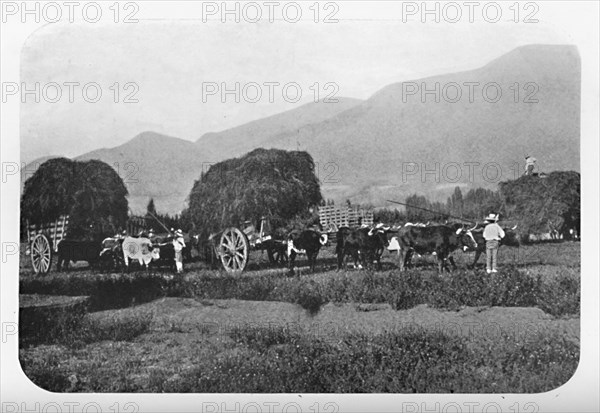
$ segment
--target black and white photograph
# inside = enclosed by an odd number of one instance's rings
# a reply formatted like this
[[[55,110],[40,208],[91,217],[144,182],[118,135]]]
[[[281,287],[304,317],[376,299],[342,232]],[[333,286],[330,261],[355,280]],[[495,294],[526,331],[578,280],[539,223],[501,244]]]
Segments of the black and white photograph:
[[[598,78],[600,2],[289,1],[136,1],[92,2],[2,1],[2,412],[66,411],[339,412],[347,411],[470,412],[598,411],[598,392]]]

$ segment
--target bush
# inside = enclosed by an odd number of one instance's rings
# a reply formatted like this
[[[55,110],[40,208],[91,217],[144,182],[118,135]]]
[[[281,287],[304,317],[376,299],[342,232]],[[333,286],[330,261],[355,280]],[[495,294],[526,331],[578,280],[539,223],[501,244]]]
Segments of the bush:
[[[89,343],[106,340],[117,341],[130,341],[149,330],[153,318],[152,314],[124,317],[118,318],[114,317],[107,321],[102,321],[91,317],[82,310],[82,306],[68,308],[58,313],[47,313],[43,311],[37,311],[35,315],[29,316],[26,324],[21,320],[19,339],[21,348],[32,345],[47,344],[58,344],[73,348],[77,348]],[[28,326],[37,326],[37,329],[25,328]]]
[[[165,278],[159,275],[142,273],[128,274],[92,274],[81,272],[77,273],[73,272],[69,274],[53,274],[40,277],[33,275],[29,277],[22,277],[20,284],[20,293],[27,294],[42,294],[76,296],[86,295],[90,297],[88,310],[93,311],[104,310],[114,308],[120,308],[151,301],[159,297],[165,296],[168,283]]]
[[[457,270],[449,274],[439,275],[432,271],[427,271],[347,272],[326,273],[315,278],[309,277],[289,278],[276,274],[242,277],[228,275],[182,279],[179,283],[170,285],[167,289],[167,295],[212,299],[233,299],[288,302],[298,304],[313,314],[317,313],[322,306],[328,302],[387,303],[397,310],[408,309],[424,303],[436,308],[456,311],[465,306],[539,307],[554,316],[579,313],[579,279],[572,275],[559,275],[552,280],[543,282],[541,274],[536,276],[507,265],[499,274],[488,274],[482,271]]]
[[[423,303],[439,309],[457,310],[464,306],[538,307],[555,316],[580,313],[580,290],[579,277],[575,274],[558,274],[550,280],[543,281],[542,274],[535,275],[509,266],[496,274],[488,274],[483,271],[457,270],[449,274],[439,275],[434,271],[336,272],[331,272],[312,277],[286,277],[277,273],[243,276],[216,273],[207,275],[179,277],[169,281],[159,275],[137,274],[90,274],[49,275],[45,277],[21,277],[21,293],[33,293],[67,295],[90,295],[89,309],[93,311],[125,307],[150,301],[165,296],[205,299],[234,299],[260,301],[280,301],[298,304],[315,315],[323,305],[329,302],[344,303],[388,303],[396,310],[409,309]]]

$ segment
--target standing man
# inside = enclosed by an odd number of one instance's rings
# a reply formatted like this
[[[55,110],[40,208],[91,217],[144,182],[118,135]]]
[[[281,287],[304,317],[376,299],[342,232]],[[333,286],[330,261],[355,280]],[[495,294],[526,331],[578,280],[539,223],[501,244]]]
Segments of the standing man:
[[[490,214],[485,218],[486,226],[483,233],[483,236],[486,242],[486,253],[487,273],[497,273],[497,257],[500,241],[505,235],[503,229],[497,224],[498,218],[498,214]]]
[[[524,175],[533,175],[534,170],[536,165],[536,159],[528,155],[525,158],[526,162]]]
[[[179,274],[183,273],[183,255],[182,251],[185,246],[182,230],[178,229],[175,233],[174,240],[173,238],[173,243],[175,254],[175,260],[177,272]]]

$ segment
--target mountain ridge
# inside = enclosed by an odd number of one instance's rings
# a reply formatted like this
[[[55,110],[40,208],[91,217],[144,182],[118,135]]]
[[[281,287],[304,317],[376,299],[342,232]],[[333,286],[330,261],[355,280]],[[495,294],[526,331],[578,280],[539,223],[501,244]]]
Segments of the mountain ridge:
[[[99,149],[84,154],[74,159],[98,158],[112,164],[124,178],[129,178],[130,202],[134,211],[144,210],[149,198],[154,197],[158,211],[173,213],[181,210],[194,182],[212,163],[242,155],[257,147],[309,151],[316,163],[324,197],[343,202],[348,199],[356,203],[385,204],[385,199],[399,199],[413,193],[423,194],[435,200],[444,200],[455,186],[495,189],[500,181],[519,177],[524,167],[524,154],[536,156],[541,170],[579,170],[581,62],[576,47],[568,45],[526,45],[517,48],[476,69],[390,84],[376,91],[366,100],[341,98],[338,104],[309,103],[294,109],[221,131],[204,134],[195,142],[147,131],[116,147]],[[425,85],[429,91],[439,87],[438,94],[407,93],[415,86]],[[451,91],[462,91],[461,99],[453,101]],[[468,82],[480,84],[471,91],[463,85]],[[494,90],[501,90],[500,99],[494,103]],[[460,172],[459,180],[452,174],[453,170]],[[490,85],[484,94],[483,85]]]

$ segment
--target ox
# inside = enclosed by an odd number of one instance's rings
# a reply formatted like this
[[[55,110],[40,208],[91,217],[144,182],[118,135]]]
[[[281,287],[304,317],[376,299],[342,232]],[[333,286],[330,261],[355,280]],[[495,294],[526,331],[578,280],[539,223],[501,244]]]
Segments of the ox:
[[[145,266],[148,270],[148,266],[152,260],[158,260],[160,257],[160,247],[152,245],[151,241],[147,238],[142,237],[138,238],[130,237],[126,237],[123,241],[122,249],[123,251],[123,257],[126,270],[129,270],[129,259],[137,259],[141,267]]]
[[[166,267],[173,272],[176,272],[175,255],[175,250],[174,246],[172,242],[167,242],[165,243],[157,244],[153,244],[154,248],[158,247],[159,251],[159,258],[152,262],[152,266],[162,267]]]
[[[386,229],[382,227],[370,228],[361,228],[353,230],[347,227],[342,227],[338,230],[337,239],[336,251],[338,263],[338,270],[346,267],[346,257],[349,255],[353,257],[355,263],[355,267],[362,262],[365,266],[370,267],[373,262],[377,260],[378,269],[382,269],[380,258],[388,243]]]
[[[123,239],[118,236],[105,238],[102,242],[102,249],[99,256],[100,264],[102,270],[107,271],[117,269],[122,266],[123,262],[122,259],[123,255],[122,248]]]
[[[399,267],[401,271],[409,264],[413,251],[421,255],[435,253],[438,261],[438,270],[441,274],[447,267],[446,260],[450,261],[453,267],[456,268],[454,261],[450,254],[455,250],[461,247],[465,249],[471,248],[476,250],[477,244],[472,234],[471,229],[466,229],[463,227],[456,229],[443,225],[427,226],[428,227],[407,226],[403,227],[399,230],[398,235],[392,243],[398,245],[399,255]]]
[[[294,230],[288,235],[287,242],[288,268],[291,274],[294,273],[293,269],[296,256],[303,253],[306,254],[311,271],[314,272],[315,270],[316,259],[321,247],[326,245],[328,241],[328,237],[327,234],[321,234],[314,230]]]
[[[57,248],[58,252],[57,271],[61,271],[64,262],[64,267],[67,268],[70,262],[86,261],[93,267],[95,266],[99,259],[100,252],[102,248],[102,243],[99,241],[82,241],[63,239],[58,244]]]

